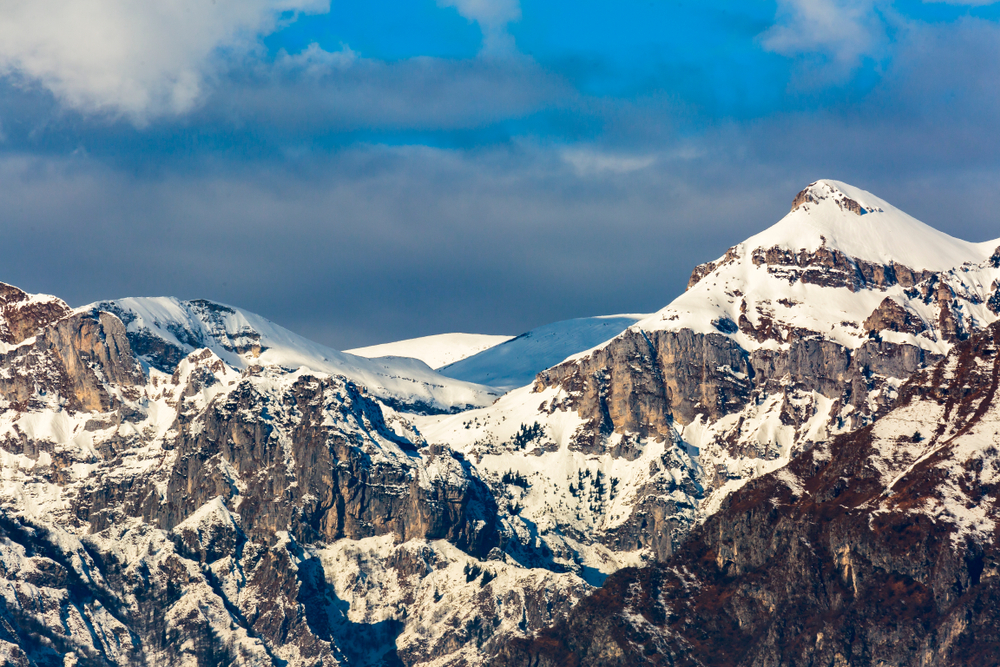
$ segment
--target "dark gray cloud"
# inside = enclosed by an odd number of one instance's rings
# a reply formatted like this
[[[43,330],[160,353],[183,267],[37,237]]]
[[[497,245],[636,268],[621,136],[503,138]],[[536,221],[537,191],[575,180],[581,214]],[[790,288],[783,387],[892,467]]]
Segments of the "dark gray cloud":
[[[974,241],[997,237],[1000,108],[993,73],[1000,58],[1000,34],[993,23],[964,20],[945,26],[910,25],[875,84],[838,96],[806,88],[789,92],[792,109],[749,118],[707,117],[666,89],[625,100],[579,94],[529,60],[415,61],[369,63],[293,77],[284,70],[248,70],[220,81],[199,112],[139,129],[118,121],[93,119],[60,110],[44,92],[9,88],[0,105],[0,200],[3,204],[0,280],[62,296],[74,304],[127,295],[206,297],[246,307],[317,340],[342,348],[445,331],[516,333],[553,320],[585,315],[658,310],[682,290],[692,268],[782,217],[797,190],[816,178],[838,178],[868,189],[944,231]]]
[[[763,222],[774,215],[754,213],[753,192],[708,206],[701,203],[712,187],[664,183],[664,173],[648,168],[628,173],[598,173],[582,177],[554,151],[535,147],[507,148],[478,153],[421,148],[370,147],[345,150],[312,166],[306,178],[296,171],[239,169],[211,177],[188,175],[148,180],[93,165],[89,159],[7,158],[0,193],[9,206],[11,223],[0,257],[6,279],[31,290],[54,292],[76,304],[113,296],[168,293],[184,297],[204,296],[244,306],[342,348],[395,337],[454,330],[516,332],[551,320],[603,312],[649,310],[662,306],[684,284],[694,256],[707,259],[725,248],[699,238],[692,223],[724,222],[738,212]]]
[[[312,337],[340,348],[450,330],[516,333],[549,321],[593,314],[656,310],[680,293],[694,264],[719,256],[728,247],[782,217],[797,189],[818,176],[845,178],[882,194],[889,177],[877,181],[841,173],[850,169],[811,169],[746,155],[748,144],[733,145],[722,131],[697,152],[657,153],[649,167],[635,157],[617,171],[617,158],[595,152],[595,167],[583,171],[556,146],[521,145],[475,151],[375,146],[346,149],[286,170],[238,165],[221,171],[148,178],[102,167],[90,158],[9,157],[3,161],[0,197],[6,204],[8,226],[0,256],[5,279],[34,291],[54,292],[76,304],[116,296],[170,294],[188,298],[206,297],[246,307]],[[967,189],[940,191],[923,212],[891,193],[887,198],[957,236],[978,229],[995,196],[984,202],[969,192],[990,182],[985,170]],[[913,196],[928,185],[926,178],[896,191]],[[933,182],[954,183],[948,172],[929,176]]]

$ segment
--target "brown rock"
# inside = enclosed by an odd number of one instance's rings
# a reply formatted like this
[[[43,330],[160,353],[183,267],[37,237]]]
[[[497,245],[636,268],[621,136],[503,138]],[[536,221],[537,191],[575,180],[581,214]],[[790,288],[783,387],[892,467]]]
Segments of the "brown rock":
[[[41,329],[57,320],[69,315],[73,312],[66,303],[54,297],[39,297],[30,295],[16,287],[0,282],[0,343],[17,344],[38,333]]]
[[[963,326],[960,316],[956,314],[957,305],[954,291],[946,282],[939,282],[933,294],[939,309],[938,326],[943,339],[954,342],[966,339],[968,335]]]
[[[907,310],[890,297],[886,297],[881,303],[869,316],[863,323],[864,330],[871,332],[891,331],[916,334],[926,330],[926,326],[917,315]]]
[[[117,317],[108,313],[92,312],[77,314],[57,320],[39,332],[34,344],[21,346],[0,357],[0,368],[6,369],[6,373],[0,374],[0,394],[11,402],[23,404],[50,393],[63,397],[67,409],[75,411],[108,411],[118,403],[108,391],[110,385],[127,387],[145,384],[145,378],[141,367],[132,354],[123,325]]]
[[[578,665],[596,667],[633,665],[745,667],[767,665],[939,665],[943,667],[994,666],[1000,643],[1000,535],[991,524],[976,536],[962,536],[950,511],[934,512],[936,507],[966,509],[994,507],[1000,492],[991,477],[1000,460],[996,445],[984,440],[979,451],[951,451],[949,440],[980,424],[988,432],[998,410],[997,379],[1000,374],[1000,324],[954,348],[947,363],[914,376],[901,390],[900,405],[919,399],[945,408],[938,430],[925,431],[927,456],[898,462],[907,471],[887,488],[876,463],[902,456],[919,433],[891,455],[869,427],[837,439],[823,453],[801,455],[780,472],[751,481],[725,501],[721,510],[698,528],[664,565],[613,573],[602,588],[546,631],[504,645],[490,663],[496,667]]]

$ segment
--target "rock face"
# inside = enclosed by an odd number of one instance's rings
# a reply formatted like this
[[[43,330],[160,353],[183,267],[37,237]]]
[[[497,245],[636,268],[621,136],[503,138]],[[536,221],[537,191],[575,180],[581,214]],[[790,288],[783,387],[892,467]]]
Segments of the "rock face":
[[[107,411],[120,404],[123,394],[134,394],[133,386],[145,384],[140,364],[132,357],[122,324],[118,319],[105,313],[81,313],[66,316],[37,331],[33,345],[19,345],[0,357],[0,364],[6,371],[0,378],[0,390],[5,401],[21,408],[38,407],[50,403],[54,397],[64,400],[63,407],[69,411]]]
[[[868,341],[854,351],[818,336],[795,338],[783,350],[758,349],[748,353],[730,338],[719,334],[698,334],[686,329],[678,331],[630,332],[585,359],[558,366],[538,375],[535,387],[538,391],[557,386],[572,396],[572,407],[591,420],[578,435],[597,448],[600,435],[618,430],[648,436],[668,437],[674,420],[687,424],[701,418],[712,421],[739,411],[772,392],[815,392],[853,407],[858,422],[869,409],[868,392],[882,388],[878,378],[905,378],[939,357],[914,346]],[[786,418],[796,419],[786,400]],[[876,411],[887,405],[876,405]]]
[[[601,590],[575,608],[568,619],[530,640],[518,640],[502,648],[493,665],[879,665],[886,664],[993,665],[1000,647],[1000,537],[995,515],[1000,494],[1000,396],[1000,324],[957,346],[943,363],[914,377],[902,389],[898,407],[872,425],[799,456],[784,469],[751,482],[730,497],[719,512],[694,531],[685,546],[663,565],[641,570],[623,570],[612,576]]]
[[[884,331],[917,334],[926,330],[927,326],[914,314],[902,307],[890,297],[886,297],[875,311],[863,322],[863,329],[874,334]]]
[[[59,298],[40,295],[30,295],[16,287],[0,282],[0,343],[15,345],[34,335],[45,326],[68,315],[72,310]]]
[[[677,331],[629,332],[582,360],[561,365],[537,376],[535,391],[555,388],[571,396],[566,404],[587,421],[573,434],[570,446],[586,453],[617,453],[608,437],[617,432],[658,441],[684,440],[678,432],[686,424],[715,424],[719,426],[712,442],[698,444],[722,462],[705,471],[693,471],[687,490],[695,504],[734,477],[754,476],[756,469],[742,471],[730,462],[752,459],[768,461],[794,454],[773,441],[760,440],[759,423],[763,405],[798,443],[811,433],[818,440],[816,422],[820,420],[826,433],[858,428],[892,408],[898,383],[940,356],[915,346],[870,340],[854,350],[816,335],[795,338],[783,349],[758,348],[749,353],[728,337],[717,333],[699,334],[687,329]],[[626,528],[619,528],[606,538],[613,540],[626,533],[632,542],[651,549],[657,558],[667,557],[691,524],[672,509],[649,512],[648,504],[676,488],[674,475],[663,484],[653,480],[637,492],[645,500],[636,506]],[[725,420],[731,415],[740,415],[736,420]]]
[[[335,379],[310,376],[287,378],[276,369],[259,369],[240,379],[204,411],[186,410],[184,397],[225,382],[228,374],[223,362],[206,350],[189,358],[192,368],[181,394],[176,437],[168,444],[174,460],[163,490],[160,475],[122,498],[105,484],[94,485],[93,495],[82,499],[77,514],[95,530],[104,530],[128,510],[166,531],[213,499],[238,504],[251,539],[273,541],[277,532],[287,531],[302,542],[356,539],[389,533],[403,541],[416,538],[448,539],[475,555],[485,556],[497,543],[497,509],[487,488],[472,473],[470,467],[447,453],[434,459],[436,478],[430,478],[415,445],[387,428],[380,407],[355,386]]]

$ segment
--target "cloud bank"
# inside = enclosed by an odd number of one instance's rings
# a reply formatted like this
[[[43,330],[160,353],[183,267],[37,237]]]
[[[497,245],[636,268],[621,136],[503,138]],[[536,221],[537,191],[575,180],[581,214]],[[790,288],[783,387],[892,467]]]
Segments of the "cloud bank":
[[[66,106],[86,112],[126,116],[139,124],[154,116],[186,113],[195,106],[201,95],[205,78],[211,75],[219,53],[242,54],[256,46],[258,38],[275,30],[282,18],[294,12],[328,12],[329,0],[163,0],[142,3],[134,0],[30,0],[0,0],[0,73],[19,78],[26,85],[39,84]]]
[[[451,330],[514,334],[553,320],[612,312],[657,310],[682,291],[692,268],[784,216],[794,193],[816,178],[835,178],[863,186],[948,233],[977,242],[998,236],[1000,104],[994,73],[1000,65],[1000,13],[938,5],[951,18],[936,22],[901,14],[880,0],[784,0],[777,18],[769,7],[731,21],[728,36],[742,40],[740,49],[701,48],[694,32],[682,63],[657,47],[631,54],[643,67],[575,56],[563,45],[548,55],[534,48],[531,35],[515,1],[443,0],[423,8],[464,39],[462,56],[386,55],[362,38],[380,19],[353,33],[323,32],[339,20],[332,14],[289,23],[296,11],[324,11],[324,3],[205,0],[188,26],[176,2],[155,9],[119,0],[79,0],[93,12],[67,17],[49,0],[39,9],[0,0],[0,65],[9,76],[0,82],[0,198],[5,207],[0,279],[77,303],[135,294],[210,298],[246,307],[317,340],[344,348]],[[797,80],[831,64],[851,76],[802,89]],[[498,57],[510,30],[528,57]],[[601,15],[580,39],[589,45],[607,30]],[[753,105],[729,105],[713,101],[752,94]],[[626,83],[609,89],[585,84],[596,77]],[[107,24],[85,36],[72,33],[88,21]],[[286,24],[291,28],[266,40],[259,37]],[[717,29],[719,14],[699,16]]]

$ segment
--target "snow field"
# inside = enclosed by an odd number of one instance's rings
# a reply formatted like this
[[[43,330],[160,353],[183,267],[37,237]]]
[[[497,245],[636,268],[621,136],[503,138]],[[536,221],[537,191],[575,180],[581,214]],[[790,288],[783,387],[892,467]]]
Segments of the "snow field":
[[[511,340],[514,336],[459,333],[445,333],[346,350],[345,353],[372,359],[383,357],[406,357],[419,359],[435,370],[477,354]]]

